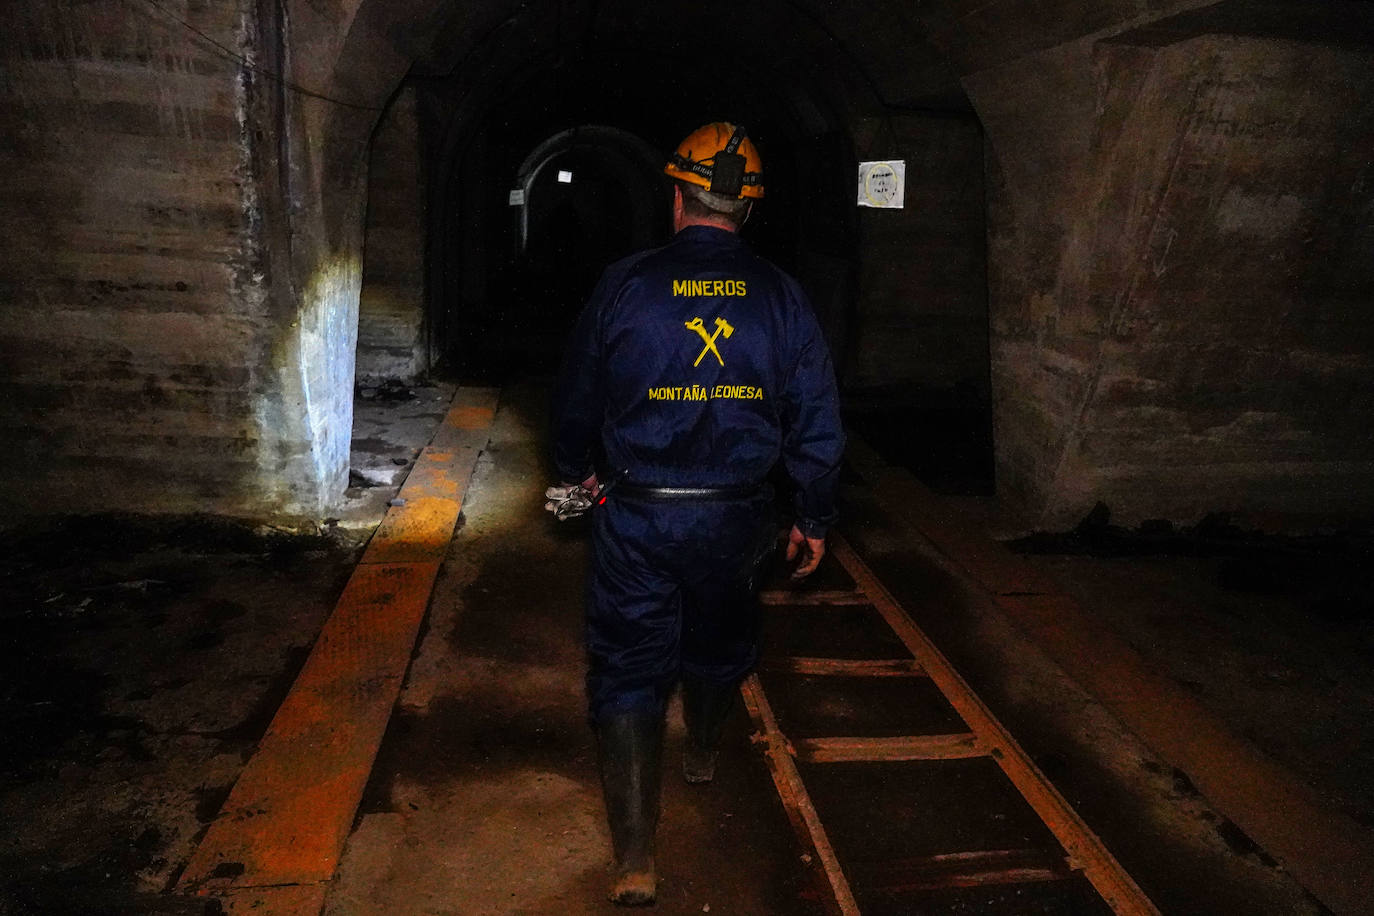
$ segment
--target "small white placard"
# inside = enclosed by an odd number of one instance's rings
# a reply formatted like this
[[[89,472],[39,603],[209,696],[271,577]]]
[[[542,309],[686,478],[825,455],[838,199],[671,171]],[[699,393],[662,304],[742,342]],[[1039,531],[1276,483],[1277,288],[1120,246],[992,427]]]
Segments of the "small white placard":
[[[525,203],[525,191],[522,189],[512,189],[509,193],[508,201],[510,206],[523,206]]]
[[[573,173],[568,170],[559,170],[557,176],[558,183],[571,183],[573,179]]]
[[[859,206],[878,208],[904,208],[904,198],[905,160],[886,160],[863,162],[859,163],[857,202]]]

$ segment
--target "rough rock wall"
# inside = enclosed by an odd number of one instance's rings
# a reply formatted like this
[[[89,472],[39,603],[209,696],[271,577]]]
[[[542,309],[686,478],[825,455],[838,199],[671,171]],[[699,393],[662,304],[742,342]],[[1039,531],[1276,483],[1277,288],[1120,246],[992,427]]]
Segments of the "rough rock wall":
[[[424,193],[421,175],[418,122],[415,90],[408,86],[395,98],[376,130],[370,155],[363,275],[359,317],[356,374],[359,379],[374,380],[393,378],[409,380],[429,369],[424,336]]]
[[[1366,419],[1374,345],[1366,312],[1374,287],[1374,169],[1368,152],[1374,131],[1368,51],[1271,38],[1206,35],[1159,46],[1079,42],[1037,53],[965,81],[988,131],[994,389],[1000,485],[1040,511],[1045,526],[1071,525],[1099,499],[1123,522],[1159,516],[1185,522],[1222,509],[1299,522],[1374,512],[1374,452]]]
[[[986,281],[982,141],[979,124],[973,117],[905,115],[867,121],[856,134],[856,146],[874,159],[906,159],[905,207],[899,210],[859,208],[859,297],[846,385],[858,388],[893,386],[934,390],[961,388],[985,402],[988,392],[988,318]]]
[[[0,238],[0,439],[0,470],[6,482],[0,502],[9,511],[208,508],[231,509],[253,499],[260,444],[255,412],[264,350],[270,346],[270,321],[252,265],[253,184],[244,131],[245,88],[238,63],[156,10],[59,0],[22,0],[7,5],[6,28],[0,31]],[[242,50],[253,4],[245,1],[178,6],[186,21],[227,48]]]

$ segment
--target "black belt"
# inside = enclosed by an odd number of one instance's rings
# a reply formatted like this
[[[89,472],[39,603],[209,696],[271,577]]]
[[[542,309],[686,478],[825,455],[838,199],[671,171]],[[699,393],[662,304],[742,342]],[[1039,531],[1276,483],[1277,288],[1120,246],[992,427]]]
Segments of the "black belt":
[[[647,486],[625,482],[615,486],[615,495],[624,497],[654,501],[665,500],[693,500],[716,501],[745,499],[762,494],[763,484],[756,484],[722,487],[667,487]]]

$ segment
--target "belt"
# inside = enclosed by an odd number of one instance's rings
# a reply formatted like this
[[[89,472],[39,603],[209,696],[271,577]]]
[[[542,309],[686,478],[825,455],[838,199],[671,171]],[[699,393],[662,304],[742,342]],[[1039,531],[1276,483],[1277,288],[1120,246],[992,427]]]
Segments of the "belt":
[[[680,500],[722,501],[743,499],[762,494],[764,484],[753,484],[723,487],[667,487],[647,486],[625,482],[616,486],[615,491],[617,496],[653,501]]]

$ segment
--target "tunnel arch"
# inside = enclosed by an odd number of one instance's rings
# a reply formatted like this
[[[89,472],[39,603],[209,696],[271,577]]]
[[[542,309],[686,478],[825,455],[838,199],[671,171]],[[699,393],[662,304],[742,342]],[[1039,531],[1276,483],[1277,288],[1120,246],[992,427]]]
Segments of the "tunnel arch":
[[[777,27],[715,31],[710,26],[738,14],[729,3],[669,4],[648,15],[635,4],[492,3],[463,12],[442,3],[380,4],[369,0],[355,5],[333,69],[338,90],[376,102],[405,85],[418,96],[426,205],[423,323],[428,357],[463,375],[474,363],[473,351],[499,336],[494,329],[523,333],[520,321],[495,302],[504,281],[485,276],[495,259],[482,232],[508,214],[508,192],[525,184],[514,163],[552,135],[595,123],[639,136],[661,155],[698,124],[723,117],[747,124],[766,155],[770,196],[746,230],[759,250],[798,275],[812,296],[846,384],[909,398],[911,384],[932,388],[988,411],[987,314],[981,228],[959,242],[979,250],[969,264],[976,292],[958,291],[976,314],[956,348],[939,345],[940,330],[906,353],[900,349],[914,331],[891,334],[903,297],[893,288],[894,264],[905,248],[918,253],[939,233],[919,228],[893,231],[853,208],[852,172],[860,153],[882,155],[914,142],[924,123],[951,120],[975,125],[960,142],[966,170],[981,170],[981,129],[950,61],[929,41],[924,24],[909,14],[845,17],[792,0],[769,0],[750,16]],[[935,153],[934,172],[949,171],[950,151]],[[935,304],[923,305],[937,325],[946,321]],[[942,261],[942,254],[916,254],[917,260]],[[936,129],[934,147],[949,143]]]

